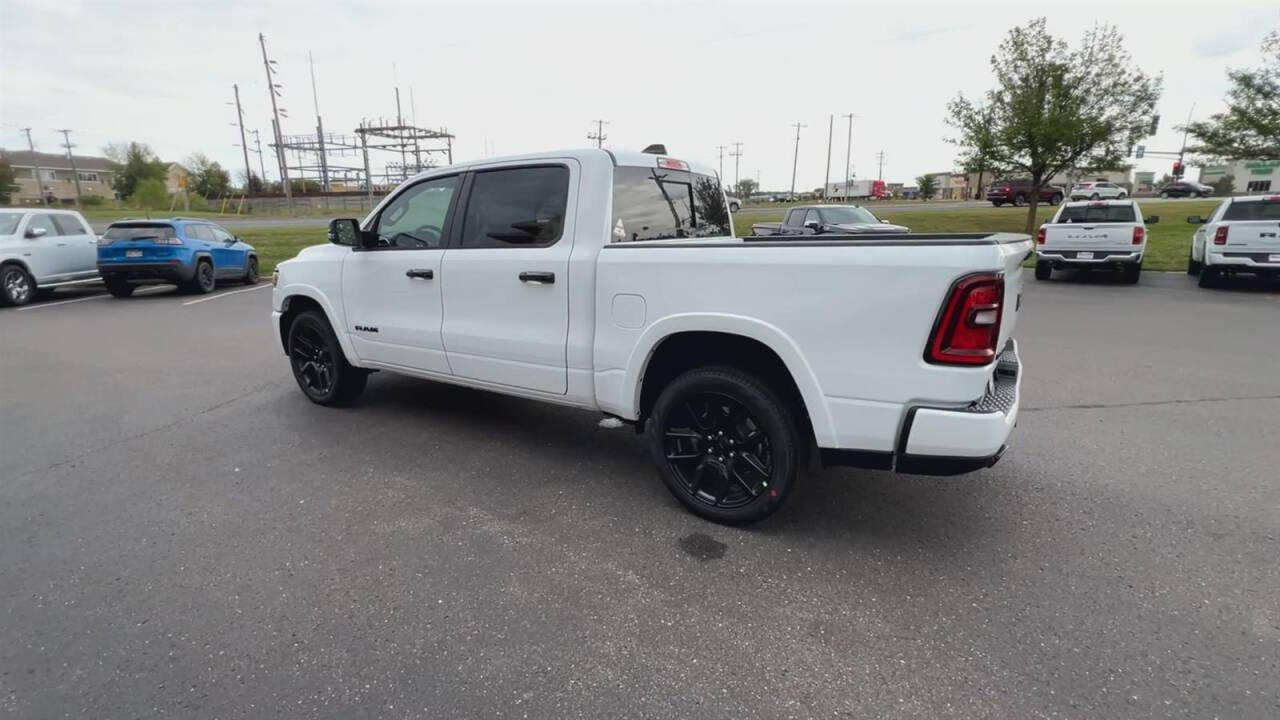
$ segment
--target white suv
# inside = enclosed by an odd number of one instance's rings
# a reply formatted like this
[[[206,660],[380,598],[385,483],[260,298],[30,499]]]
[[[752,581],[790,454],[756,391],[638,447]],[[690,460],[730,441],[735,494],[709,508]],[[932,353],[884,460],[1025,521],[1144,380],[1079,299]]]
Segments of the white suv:
[[[97,259],[97,238],[82,215],[74,211],[41,209],[12,208],[0,210],[0,305],[24,305],[40,294],[47,294],[57,287],[92,282],[98,280]]]
[[[1096,182],[1084,182],[1076,184],[1070,191],[1070,200],[1076,200],[1125,199],[1128,195],[1127,189],[1112,182],[1098,181]]]

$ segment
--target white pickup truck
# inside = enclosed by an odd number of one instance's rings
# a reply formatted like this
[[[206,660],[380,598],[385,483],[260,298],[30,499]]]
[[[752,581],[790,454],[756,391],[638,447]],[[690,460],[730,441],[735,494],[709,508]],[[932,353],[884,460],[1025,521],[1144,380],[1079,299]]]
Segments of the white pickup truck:
[[[385,370],[601,412],[646,431],[660,475],[674,495],[693,512],[722,523],[762,518],[780,507],[814,447],[824,462],[924,474],[956,474],[990,466],[1001,456],[1017,416],[1021,371],[1013,334],[1022,285],[1021,264],[1033,249],[1029,236],[1001,234],[838,236],[785,241],[734,237],[723,191],[712,170],[665,156],[592,149],[532,155],[436,169],[404,182],[363,220],[332,220],[327,245],[312,246],[279,266],[273,280],[273,325],[303,393],[319,405],[350,404],[363,389],[370,370]]]
[[[1118,200],[1063,203],[1047,222],[1038,229],[1035,274],[1037,280],[1049,280],[1053,269],[1114,269],[1122,271],[1125,283],[1138,283],[1147,242],[1147,225],[1158,222],[1158,216],[1144,217],[1135,200]]]
[[[1280,195],[1226,198],[1214,211],[1208,219],[1190,215],[1188,222],[1199,225],[1193,237],[1187,268],[1188,274],[1199,275],[1199,286],[1212,287],[1225,274],[1250,273],[1280,277]]]

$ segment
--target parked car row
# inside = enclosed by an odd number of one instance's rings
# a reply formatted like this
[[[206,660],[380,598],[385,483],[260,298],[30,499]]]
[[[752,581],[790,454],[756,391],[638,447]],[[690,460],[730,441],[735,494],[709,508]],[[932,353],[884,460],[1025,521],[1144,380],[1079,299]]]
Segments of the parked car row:
[[[211,293],[219,280],[233,280],[252,284],[258,282],[258,258],[255,248],[214,223],[199,219],[127,220],[112,223],[101,236],[96,236],[83,216],[74,210],[20,209],[0,209],[0,305],[23,305],[60,288],[102,281],[114,297],[129,297],[137,286],[152,283],[174,283],[191,292]]]
[[[1111,269],[1121,271],[1126,283],[1136,283],[1140,276],[1147,243],[1147,226],[1160,221],[1157,216],[1144,217],[1136,201],[1125,199],[1066,203],[1037,231],[1035,278],[1048,281],[1054,269]],[[1199,277],[1200,287],[1214,287],[1223,276],[1244,273],[1280,277],[1280,195],[1226,198],[1207,219],[1196,215],[1188,217],[1188,222],[1199,226],[1193,236],[1187,263],[1187,273]]]
[[[878,218],[867,209],[856,205],[802,205],[788,210],[782,223],[757,223],[752,226],[752,236],[795,236],[829,234],[884,234],[909,233],[910,229],[904,226],[892,224]]]

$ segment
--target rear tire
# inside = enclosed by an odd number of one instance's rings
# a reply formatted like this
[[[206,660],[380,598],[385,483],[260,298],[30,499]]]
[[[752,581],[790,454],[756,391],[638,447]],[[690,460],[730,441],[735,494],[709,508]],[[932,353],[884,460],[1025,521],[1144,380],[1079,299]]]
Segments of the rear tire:
[[[106,288],[113,297],[120,298],[127,298],[131,296],[136,288],[136,286],[128,283],[114,282],[106,283]]]
[[[1117,197],[1118,200],[1123,200],[1127,198],[1127,194],[1128,193],[1121,191]]]
[[[674,379],[660,394],[649,417],[647,432],[657,470],[667,488],[687,509],[704,518],[718,523],[735,524],[754,522],[775,513],[785,501],[800,472],[801,434],[796,412],[774,389],[753,375],[733,367],[718,366],[691,370]]]
[[[1127,284],[1134,284],[1138,283],[1141,273],[1142,268],[1140,263],[1133,263],[1124,265],[1122,272],[1123,282]]]
[[[246,273],[242,280],[247,285],[256,285],[259,281],[259,273],[258,258],[250,256],[246,265]]]
[[[1219,270],[1210,266],[1202,266],[1199,276],[1198,286],[1202,288],[1214,288],[1219,286],[1221,274]]]
[[[301,390],[312,402],[327,406],[345,406],[350,404],[364,391],[369,373],[348,363],[337,339],[325,316],[319,311],[312,310],[299,314],[290,325],[288,340],[289,357],[294,376]]]
[[[1051,196],[1051,197],[1049,202],[1051,206],[1056,206],[1060,204],[1063,200],[1062,194],[1056,193]]]
[[[31,276],[20,266],[16,264],[0,265],[0,305],[9,306],[18,306],[25,305],[32,300],[36,292],[36,285]]]
[[[208,259],[201,259],[197,263],[194,275],[187,285],[187,289],[193,293],[206,294],[213,292],[216,286],[216,279],[213,265]]]
[[[1168,199],[1170,198],[1170,194],[1166,191],[1162,191],[1160,194],[1160,198],[1163,199]]]
[[[1035,280],[1048,280],[1051,278],[1052,270],[1052,265],[1046,261],[1037,261],[1035,268]]]
[[[996,202],[994,201],[992,202],[993,206],[998,208],[1001,207],[1005,203],[1001,202]]]
[[[1095,192],[1095,193],[1091,194],[1090,199],[1092,201],[1098,201],[1100,198],[1099,194]]]
[[[1024,195],[1019,194],[1015,196],[1013,203],[1015,207],[1022,207],[1025,205],[1026,199]]]
[[[1202,268],[1202,263],[1194,259],[1193,252],[1189,249],[1186,272],[1191,276],[1197,276],[1201,274]]]

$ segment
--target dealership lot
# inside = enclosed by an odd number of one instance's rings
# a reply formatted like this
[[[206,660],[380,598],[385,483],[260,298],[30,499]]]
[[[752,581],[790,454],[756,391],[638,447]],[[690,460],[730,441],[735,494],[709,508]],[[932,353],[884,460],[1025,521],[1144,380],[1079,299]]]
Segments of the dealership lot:
[[[1280,443],[1280,291],[1245,279],[1211,292],[1184,275],[1147,273],[1136,288],[1090,275],[1037,284],[1028,276],[1018,334],[1026,369],[1023,412],[1011,451],[991,470],[947,480],[838,469],[811,474],[781,514],[747,530],[711,525],[684,512],[655,478],[644,443],[627,429],[601,429],[590,414],[379,373],[354,409],[314,407],[298,392],[269,322],[269,290],[229,286],[203,297],[157,289],[123,302],[89,289],[0,315],[0,422],[0,708],[18,717],[102,716],[292,717],[1274,717],[1280,708],[1275,678],[1280,675]]]

